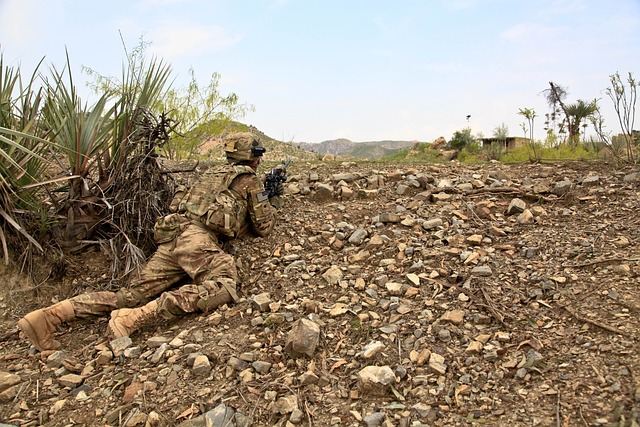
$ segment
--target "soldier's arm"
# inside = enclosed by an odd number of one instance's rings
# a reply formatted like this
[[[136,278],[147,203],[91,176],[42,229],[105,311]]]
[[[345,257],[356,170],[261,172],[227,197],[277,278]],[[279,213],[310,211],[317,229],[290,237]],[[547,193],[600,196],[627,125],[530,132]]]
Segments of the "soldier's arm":
[[[237,185],[245,190],[243,193],[246,194],[247,200],[248,225],[250,230],[255,234],[259,236],[266,236],[272,231],[275,221],[275,213],[274,209],[269,202],[268,195],[264,188],[263,184],[257,176],[252,174],[240,175]]]
[[[252,231],[259,236],[266,236],[272,231],[275,221],[275,216],[274,209],[269,202],[268,193],[265,189],[254,189],[249,194],[249,202],[248,209]]]

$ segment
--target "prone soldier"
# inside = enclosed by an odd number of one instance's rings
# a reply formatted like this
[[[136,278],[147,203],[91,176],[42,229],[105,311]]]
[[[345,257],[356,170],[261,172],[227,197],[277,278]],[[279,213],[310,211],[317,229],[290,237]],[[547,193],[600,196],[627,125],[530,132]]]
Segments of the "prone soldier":
[[[192,312],[213,310],[219,306],[237,300],[236,288],[238,276],[234,259],[220,248],[222,239],[233,239],[248,233],[265,237],[273,230],[275,215],[270,200],[281,194],[282,186],[273,195],[266,191],[256,172],[265,149],[254,135],[248,132],[233,134],[226,139],[225,150],[228,164],[213,167],[204,172],[199,180],[188,189],[177,191],[170,205],[171,213],[158,219],[154,227],[154,235],[158,248],[128,287],[115,292],[103,291],[81,294],[48,307],[31,312],[18,321],[18,325],[37,350],[56,350],[62,345],[52,337],[60,323],[79,318],[90,318],[110,313],[109,333],[117,338],[132,335],[145,321],[160,317],[170,319]],[[174,289],[185,277],[193,283]]]

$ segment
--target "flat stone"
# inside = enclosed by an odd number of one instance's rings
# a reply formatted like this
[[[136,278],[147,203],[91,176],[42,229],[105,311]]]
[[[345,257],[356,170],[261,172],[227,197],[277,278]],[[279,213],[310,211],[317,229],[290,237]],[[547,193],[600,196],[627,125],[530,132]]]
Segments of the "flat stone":
[[[445,359],[442,355],[431,352],[429,359],[429,368],[438,374],[443,375],[446,373],[447,368],[445,363]]]
[[[21,382],[21,378],[19,375],[0,371],[0,392],[5,390],[12,386],[17,384]]]
[[[211,370],[211,365],[209,360],[207,356],[200,354],[195,359],[193,364],[192,371],[195,375],[200,376],[206,376]]]
[[[292,395],[284,396],[280,398],[274,403],[273,408],[273,412],[279,414],[291,414],[294,410],[298,409],[297,399],[297,395],[293,394]]]
[[[380,352],[385,348],[385,346],[382,342],[378,341],[372,341],[365,346],[361,352],[362,357],[366,359],[372,358],[373,357]]]
[[[58,378],[58,382],[62,385],[66,387],[75,388],[82,384],[84,380],[85,379],[81,376],[76,374],[67,374]]]
[[[149,338],[147,341],[147,345],[151,348],[158,348],[165,344],[168,344],[170,341],[170,339],[166,337],[160,336],[156,336]]]
[[[492,275],[493,273],[492,268],[486,265],[481,265],[483,266],[477,266],[472,269],[471,274],[474,275],[482,277],[488,277]]]
[[[443,315],[440,319],[443,321],[449,322],[457,325],[462,324],[463,320],[464,320],[465,312],[464,310],[452,310],[444,313]]]
[[[312,357],[319,342],[320,329],[317,323],[307,319],[300,319],[295,322],[287,336],[285,347],[285,351],[293,357],[299,357],[303,355]]]
[[[109,345],[115,357],[122,355],[126,348],[132,345],[132,339],[127,336],[115,339],[109,342]]]
[[[254,296],[252,302],[253,307],[260,311],[261,312],[265,312],[269,310],[269,306],[272,302],[271,298],[269,294],[265,292]]]
[[[526,203],[522,200],[518,198],[513,198],[515,199],[512,199],[506,211],[506,215],[513,215],[521,213],[525,210],[526,206]]]

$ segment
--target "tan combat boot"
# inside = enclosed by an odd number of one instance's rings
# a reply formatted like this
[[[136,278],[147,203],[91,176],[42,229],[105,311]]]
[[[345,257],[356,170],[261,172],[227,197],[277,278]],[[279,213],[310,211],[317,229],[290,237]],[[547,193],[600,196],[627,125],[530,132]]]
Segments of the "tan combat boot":
[[[125,336],[129,336],[141,326],[145,320],[156,316],[158,312],[158,305],[157,300],[153,300],[144,306],[132,309],[126,308],[116,310],[111,312],[111,318],[108,325],[109,330],[117,339]]]
[[[25,334],[34,346],[34,347],[40,351],[60,349],[61,345],[58,341],[54,340],[52,336],[58,326],[63,322],[75,318],[75,312],[72,304],[69,300],[65,300],[44,309],[39,309],[27,314],[27,315],[18,321],[18,326]]]

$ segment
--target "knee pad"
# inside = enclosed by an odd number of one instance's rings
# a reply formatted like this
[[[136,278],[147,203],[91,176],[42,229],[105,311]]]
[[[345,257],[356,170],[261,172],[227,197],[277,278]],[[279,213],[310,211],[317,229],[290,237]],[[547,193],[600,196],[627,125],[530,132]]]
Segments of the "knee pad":
[[[224,304],[231,303],[234,299],[228,289],[229,284],[223,284],[219,281],[204,281],[202,285],[198,286],[199,299],[196,304],[198,309],[204,312],[209,312]]]
[[[168,293],[163,293],[158,301],[158,311],[162,317],[166,320],[170,320],[182,315],[186,312],[180,307],[178,302],[172,294]]]
[[[143,295],[136,291],[132,289],[122,289],[115,292],[117,300],[117,304],[118,308],[131,308],[146,304],[148,301]]]

